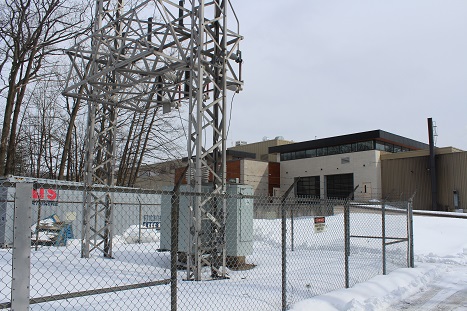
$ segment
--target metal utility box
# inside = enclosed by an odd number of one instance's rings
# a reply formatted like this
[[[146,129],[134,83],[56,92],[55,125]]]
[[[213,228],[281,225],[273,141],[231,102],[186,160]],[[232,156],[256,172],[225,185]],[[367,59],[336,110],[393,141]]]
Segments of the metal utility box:
[[[253,250],[253,198],[251,197],[253,194],[253,190],[251,186],[245,185],[232,184],[227,186],[227,194],[231,197],[227,199],[226,237],[226,246],[227,256],[244,256],[251,255]],[[246,196],[248,197],[242,197],[242,195]]]
[[[252,187],[247,185],[230,184],[227,186],[226,205],[227,212],[225,233],[226,237],[226,246],[227,256],[246,256],[252,254],[253,246],[253,200],[251,197],[253,193]],[[183,185],[180,189],[179,222],[178,252],[189,252],[190,230],[190,213],[193,196],[188,194],[190,187]],[[161,206],[161,235],[160,246],[161,250],[170,250],[171,246],[171,211],[172,207],[170,195],[163,195]],[[203,242],[210,238],[211,233],[210,220],[202,220],[202,236]],[[212,188],[207,186],[202,189],[207,196]]]

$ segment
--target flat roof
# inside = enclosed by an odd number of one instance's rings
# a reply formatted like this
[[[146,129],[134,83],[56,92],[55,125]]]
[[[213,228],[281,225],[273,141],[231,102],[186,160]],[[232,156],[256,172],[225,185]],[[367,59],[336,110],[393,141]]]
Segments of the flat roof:
[[[406,152],[398,153],[391,153],[381,154],[381,160],[403,159],[407,158],[420,157],[428,157],[430,154],[429,150],[425,149],[423,150],[418,150]],[[462,150],[457,148],[451,147],[444,147],[442,148],[435,148],[435,155],[452,154],[450,153],[465,152]]]
[[[272,147],[269,148],[269,153],[282,153],[306,150],[310,149],[334,146],[372,140],[376,140],[396,144],[400,146],[412,149],[428,149],[429,145],[424,143],[391,133],[381,130],[373,130],[364,132],[350,134],[326,138],[307,141]]]

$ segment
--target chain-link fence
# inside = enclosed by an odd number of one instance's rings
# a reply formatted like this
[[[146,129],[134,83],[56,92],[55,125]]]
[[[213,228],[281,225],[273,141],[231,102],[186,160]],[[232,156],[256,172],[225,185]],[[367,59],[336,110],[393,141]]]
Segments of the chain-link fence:
[[[164,191],[98,187],[86,189],[78,183],[38,180],[32,183],[19,179],[5,179],[0,186],[0,283],[0,309],[67,310],[285,310],[295,302],[336,289],[347,287],[401,267],[411,266],[411,210],[409,202],[357,202],[345,199],[255,197],[250,187],[242,185],[229,185],[225,194],[213,195],[207,186],[202,193],[194,193],[186,186]],[[87,191],[95,200],[83,203]]]

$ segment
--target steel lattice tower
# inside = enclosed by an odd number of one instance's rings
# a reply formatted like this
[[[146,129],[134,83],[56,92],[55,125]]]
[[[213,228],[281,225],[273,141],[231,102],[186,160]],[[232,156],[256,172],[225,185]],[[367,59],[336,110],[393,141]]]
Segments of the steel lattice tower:
[[[198,0],[173,2],[164,0],[141,1],[136,7],[126,9],[122,1],[97,0],[92,34],[67,51],[72,63],[64,94],[87,102],[89,110],[86,152],[86,168],[83,215],[83,232],[82,257],[89,257],[91,251],[98,249],[107,257],[112,257],[112,223],[113,201],[111,189],[114,185],[115,161],[115,138],[119,108],[143,112],[161,105],[166,113],[173,107],[188,104],[189,112],[189,133],[188,144],[189,172],[187,180],[193,192],[202,193],[207,180],[202,176],[210,176],[208,196],[204,198],[197,196],[191,203],[191,250],[188,254],[187,279],[202,280],[201,267],[206,264],[211,266],[211,274],[215,277],[224,277],[226,256],[225,241],[226,201],[219,196],[225,192],[226,180],[226,113],[228,89],[237,93],[242,89],[240,40],[238,21],[229,0],[216,0],[210,1]],[[232,17],[233,30],[228,28],[227,16]],[[97,191],[92,185],[96,183],[106,185]],[[200,239],[206,233],[213,237],[208,240]],[[202,232],[206,226],[209,232]]]

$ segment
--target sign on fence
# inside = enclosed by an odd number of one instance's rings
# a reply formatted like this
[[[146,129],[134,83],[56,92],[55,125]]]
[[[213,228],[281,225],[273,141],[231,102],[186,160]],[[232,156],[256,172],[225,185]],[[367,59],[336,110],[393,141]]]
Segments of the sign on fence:
[[[320,233],[325,231],[326,230],[325,217],[314,217],[314,232],[316,233]]]
[[[148,228],[160,229],[160,225],[161,217],[160,215],[144,215],[143,218],[143,224],[142,222],[143,227]]]

